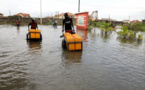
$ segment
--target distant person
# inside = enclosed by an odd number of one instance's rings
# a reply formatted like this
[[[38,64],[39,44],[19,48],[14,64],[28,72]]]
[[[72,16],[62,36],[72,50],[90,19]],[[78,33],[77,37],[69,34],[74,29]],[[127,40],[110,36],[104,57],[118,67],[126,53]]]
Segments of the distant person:
[[[106,20],[106,23],[108,23],[108,20]]]
[[[18,27],[20,24],[19,19],[17,17],[16,24]]]
[[[53,20],[52,25],[54,25],[55,24],[55,20]]]
[[[52,26],[57,26],[57,20],[53,20],[52,24],[54,25]]]
[[[110,22],[110,26],[113,27],[114,27],[112,22]]]
[[[37,24],[34,19],[31,20],[33,21],[28,24],[28,30],[30,25],[31,25],[31,29],[37,29],[35,28],[39,29],[38,28]]]
[[[65,19],[63,20],[62,31],[63,33],[65,29],[65,32],[71,32],[69,33],[74,32],[73,20],[70,18],[69,18],[67,13],[64,14]]]
[[[55,23],[57,27],[57,22],[59,21],[55,20]]]

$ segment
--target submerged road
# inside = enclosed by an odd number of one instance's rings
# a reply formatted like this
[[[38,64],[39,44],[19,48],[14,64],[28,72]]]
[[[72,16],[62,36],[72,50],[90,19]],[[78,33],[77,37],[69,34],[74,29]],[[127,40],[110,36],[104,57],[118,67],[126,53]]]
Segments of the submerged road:
[[[119,39],[117,36],[116,32],[112,32],[111,35],[105,36],[101,34],[99,29],[92,30],[91,32],[80,30],[75,30],[83,39],[83,51],[74,52],[70,52],[62,49],[61,44],[63,38],[60,38],[60,35],[62,35],[61,26],[55,28],[51,26],[44,26],[38,27],[42,30],[42,34],[43,40],[40,42],[33,42],[29,41],[27,42],[26,38],[26,34],[28,30],[27,26],[22,26],[19,28],[9,25],[0,25],[0,90],[145,90],[145,39],[141,42]]]

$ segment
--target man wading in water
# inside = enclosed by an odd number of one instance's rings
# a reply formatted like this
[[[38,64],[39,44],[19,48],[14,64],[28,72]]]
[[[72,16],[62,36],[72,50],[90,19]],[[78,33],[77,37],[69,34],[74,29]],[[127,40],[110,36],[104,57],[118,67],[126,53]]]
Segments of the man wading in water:
[[[64,14],[65,19],[63,20],[62,31],[63,33],[64,31],[65,30],[65,32],[69,32],[70,33],[74,32],[73,20],[70,18],[69,18],[67,13]],[[64,28],[65,26],[65,29]]]
[[[64,14],[65,19],[63,20],[62,31],[63,33],[64,31],[64,29],[66,33],[67,32],[73,34],[75,33],[73,24],[73,20],[70,18],[69,18],[67,13]],[[66,43],[65,38],[62,42],[62,47],[65,48],[66,48]],[[64,37],[64,35],[59,36],[62,37]],[[65,29],[64,28],[65,26]]]
[[[35,28],[39,29],[38,28],[37,24],[34,19],[31,20],[33,21],[28,24],[28,30],[30,25],[31,25],[31,29],[37,29]]]

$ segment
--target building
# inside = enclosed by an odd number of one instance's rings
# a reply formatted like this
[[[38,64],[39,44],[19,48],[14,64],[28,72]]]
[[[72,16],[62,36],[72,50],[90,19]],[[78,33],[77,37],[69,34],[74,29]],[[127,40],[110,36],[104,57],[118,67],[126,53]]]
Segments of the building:
[[[62,13],[54,16],[56,17],[54,18],[64,19],[64,14],[66,13]],[[75,15],[69,12],[66,12],[70,18],[75,18]]]
[[[137,22],[142,22],[138,20],[134,20],[130,22],[131,24],[132,25]]]
[[[4,14],[0,13],[0,17],[3,17],[3,15]]]
[[[97,11],[93,11],[91,15],[91,17],[93,21],[98,19],[98,11],[96,10]]]
[[[126,23],[130,23],[130,20],[125,20],[122,22]]]
[[[20,16],[26,18],[30,18],[30,14],[23,13],[19,13],[13,16]]]

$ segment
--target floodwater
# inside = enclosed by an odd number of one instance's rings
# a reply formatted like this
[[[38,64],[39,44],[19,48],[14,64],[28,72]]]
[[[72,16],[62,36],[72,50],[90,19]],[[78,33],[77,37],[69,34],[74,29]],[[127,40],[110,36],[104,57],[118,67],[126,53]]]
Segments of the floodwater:
[[[55,28],[51,26],[38,26],[42,31],[42,35],[43,39],[42,41],[34,42],[26,40],[26,34],[28,31],[28,26],[22,26],[19,28],[9,25],[0,25],[0,90],[145,90],[145,39],[141,42],[136,42],[138,41],[119,39],[115,31],[110,34],[111,35],[106,36],[102,35],[99,29],[94,29],[90,32],[79,30],[75,31],[83,38],[83,51],[71,52],[62,49],[61,44],[63,38],[60,38],[62,28],[59,26]]]

